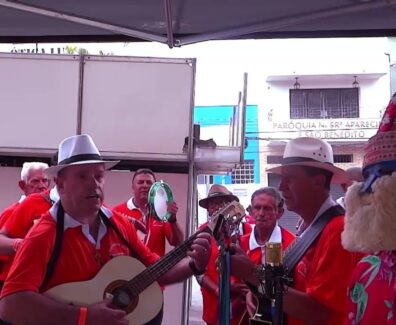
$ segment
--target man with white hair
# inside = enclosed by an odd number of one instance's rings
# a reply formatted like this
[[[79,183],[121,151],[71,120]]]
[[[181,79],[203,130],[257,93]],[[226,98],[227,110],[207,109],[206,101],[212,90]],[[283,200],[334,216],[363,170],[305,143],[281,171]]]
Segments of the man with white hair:
[[[1,222],[0,229],[0,254],[4,256],[10,256],[1,270],[0,280],[4,280],[7,275],[9,269],[12,262],[12,258],[19,246],[22,240],[26,235],[36,220],[51,207],[54,202],[59,199],[56,188],[49,188],[49,178],[42,172],[49,166],[45,164],[46,168],[41,171],[41,178],[38,183],[36,189],[41,189],[43,185],[39,185],[47,180],[48,184],[44,191],[40,192],[33,192],[26,196],[23,201],[16,205],[11,214],[10,214]],[[24,188],[29,189],[35,188],[29,184],[24,184]],[[21,174],[24,173],[23,169]]]
[[[54,177],[60,198],[53,206],[32,228],[17,252],[12,267],[2,290],[0,304],[0,317],[13,324],[51,324],[129,324],[125,316],[132,311],[122,307],[135,297],[129,294],[130,286],[119,292],[113,290],[114,299],[107,297],[103,291],[90,303],[70,304],[44,294],[49,289],[72,282],[80,288],[81,283],[93,279],[112,259],[126,261],[125,256],[134,256],[146,266],[151,265],[158,260],[159,256],[151,252],[139,239],[133,226],[127,219],[103,206],[104,194],[105,171],[115,165],[119,161],[104,161],[91,137],[87,135],[77,135],[64,139],[59,146],[58,165],[47,169],[47,175]],[[193,241],[184,258],[165,273],[165,269],[158,280],[163,285],[181,281],[195,273],[203,272],[210,256],[210,235],[202,232]],[[74,299],[84,294],[84,289],[77,289]],[[141,276],[140,286],[148,279]],[[91,285],[95,287],[99,284],[95,282]],[[107,284],[115,283],[108,279]],[[106,277],[113,273],[109,271]]]
[[[0,217],[0,229],[2,229],[11,216],[28,196],[35,193],[42,193],[49,189],[50,181],[43,171],[48,168],[48,164],[40,162],[25,162],[21,170],[21,178],[18,185],[24,193],[19,200],[5,209]],[[14,253],[13,245],[15,240],[3,237],[4,238],[0,238],[0,246],[3,245],[0,249],[1,254],[0,259],[0,288],[4,281],[10,264],[10,257],[8,256]]]
[[[15,209],[17,205],[21,203],[27,196],[33,193],[39,193],[43,192],[49,188],[50,181],[44,173],[44,169],[48,168],[48,164],[41,162],[25,162],[22,167],[21,172],[21,177],[18,184],[23,193],[20,199],[16,202],[15,202],[4,210],[0,217],[0,228],[2,227],[7,219],[12,213]]]

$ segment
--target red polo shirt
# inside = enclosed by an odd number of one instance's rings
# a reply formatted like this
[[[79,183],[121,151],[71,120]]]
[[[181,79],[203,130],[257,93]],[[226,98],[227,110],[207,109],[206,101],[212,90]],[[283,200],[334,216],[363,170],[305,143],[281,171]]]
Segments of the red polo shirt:
[[[165,253],[166,241],[165,239],[169,239],[172,233],[171,225],[167,222],[163,222],[156,219],[152,216],[148,217],[147,234],[145,237],[144,242],[149,249],[153,252],[162,257]],[[139,209],[133,204],[132,199],[128,201],[117,205],[112,210],[124,215],[138,220],[145,223],[144,216],[141,210]]]
[[[334,218],[326,225],[316,241],[312,244],[296,267],[294,273],[294,288],[307,294],[331,310],[332,313],[330,321],[321,325],[336,325],[343,324],[346,314],[347,287],[353,269],[362,256],[361,254],[352,253],[345,250],[341,244],[341,235],[344,225],[344,216],[339,216]],[[301,325],[306,323],[288,316],[288,325]]]
[[[111,258],[122,255],[130,255],[129,249],[112,229],[107,229],[102,222],[100,227],[98,239],[95,244],[90,236],[88,225],[82,225],[69,216],[65,214],[65,228],[63,236],[62,249],[54,268],[54,272],[43,291],[64,283],[89,280],[94,277],[105,263]],[[2,291],[2,297],[21,291],[31,291],[38,292],[47,270],[47,265],[52,252],[56,234],[55,207],[50,212],[46,213],[34,226],[26,237],[16,255]],[[133,226],[123,217],[117,214],[113,214],[107,209],[106,214],[117,227],[144,264],[148,265],[153,263],[158,259],[157,255],[149,251],[140,241]]]
[[[34,193],[30,195],[22,202],[16,208],[5,223],[4,228],[7,232],[10,237],[15,238],[24,238],[34,223],[35,220],[40,218],[42,214],[46,212],[50,209],[52,205],[49,200],[50,194],[50,189],[42,193]]]
[[[25,237],[30,229],[36,221],[38,219],[51,208],[52,205],[50,199],[50,189],[42,193],[34,193],[28,196],[18,205],[16,207],[12,213],[5,222],[2,228],[6,231],[9,237],[14,238],[25,238]],[[14,254],[7,257],[0,275],[0,281],[4,281],[6,278],[14,258]]]
[[[0,217],[0,229],[2,229],[4,225],[10,216],[14,211],[16,207],[20,204],[21,200],[16,202],[15,202],[8,207],[4,210]],[[4,281],[4,278],[6,277],[1,277],[1,274],[3,271],[4,270],[6,261],[10,258],[8,255],[2,255],[4,256],[0,256],[0,281]]]
[[[18,201],[13,203],[5,209],[4,210],[1,215],[0,218],[0,230],[4,225],[5,223],[18,205],[20,204],[20,201]]]
[[[260,265],[262,264],[262,251],[261,247],[257,247],[257,245],[254,246],[256,247],[252,247],[249,243],[251,239],[250,237],[255,235],[253,230],[251,234],[245,235],[241,237],[240,242],[240,246],[247,254],[250,258],[255,264]],[[281,238],[282,248],[283,252],[294,240],[296,236],[284,228],[280,227]]]

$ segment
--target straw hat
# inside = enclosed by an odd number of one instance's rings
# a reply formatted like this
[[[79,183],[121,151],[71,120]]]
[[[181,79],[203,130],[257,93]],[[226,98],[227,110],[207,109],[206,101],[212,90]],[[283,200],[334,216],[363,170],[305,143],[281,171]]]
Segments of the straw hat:
[[[104,164],[105,168],[109,169],[117,164],[120,161],[107,161],[103,160],[93,140],[89,135],[84,134],[82,135],[77,135],[69,137],[65,139],[60,143],[58,151],[58,164],[50,167],[45,170],[45,173],[49,176],[53,177],[57,175],[60,171],[66,167],[73,165],[90,164]]]
[[[328,171],[333,174],[332,183],[344,183],[348,178],[346,172],[342,169],[335,166],[333,159],[333,151],[331,145],[322,139],[307,137],[301,137],[289,141],[286,145],[281,166],[266,169],[267,172],[281,175],[283,167],[288,166],[305,166],[314,167]]]
[[[235,200],[239,202],[239,201],[238,197],[232,194],[225,186],[217,184],[213,184],[209,190],[208,195],[206,198],[202,199],[199,201],[199,205],[203,208],[207,209],[209,201],[212,199],[217,198],[223,198],[229,201],[233,201]]]

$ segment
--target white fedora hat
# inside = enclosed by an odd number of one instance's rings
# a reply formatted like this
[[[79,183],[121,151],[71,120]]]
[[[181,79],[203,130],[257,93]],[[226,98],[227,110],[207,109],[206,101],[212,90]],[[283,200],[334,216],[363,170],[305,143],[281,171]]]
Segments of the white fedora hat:
[[[89,135],[83,134],[69,137],[63,140],[60,144],[58,150],[58,163],[56,166],[52,166],[46,169],[45,172],[47,175],[53,177],[57,175],[59,171],[60,171],[66,167],[73,165],[86,164],[93,164],[100,163],[105,165],[105,169],[109,169],[117,164],[120,161],[107,161],[103,160],[92,138]]]
[[[333,151],[330,144],[318,138],[305,137],[301,137],[289,141],[286,145],[281,166],[266,169],[267,172],[277,174],[282,174],[283,167],[296,165],[297,166],[306,166],[319,168],[333,173],[332,183],[345,183],[348,179],[346,172],[342,169],[334,166],[333,155]]]

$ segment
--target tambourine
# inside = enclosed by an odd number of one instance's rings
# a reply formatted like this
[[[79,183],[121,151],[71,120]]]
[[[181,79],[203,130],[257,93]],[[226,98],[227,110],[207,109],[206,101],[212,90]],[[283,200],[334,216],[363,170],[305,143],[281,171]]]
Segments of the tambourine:
[[[173,195],[169,185],[161,180],[162,181],[155,182],[151,187],[148,193],[148,204],[150,212],[154,215],[154,217],[161,221],[166,222],[170,218],[171,214],[167,211],[168,207],[168,203],[173,202]]]

